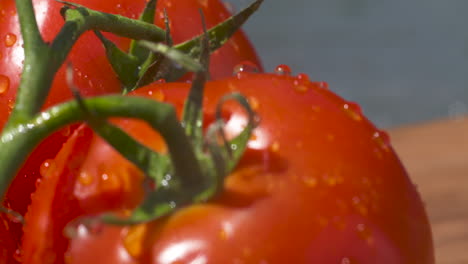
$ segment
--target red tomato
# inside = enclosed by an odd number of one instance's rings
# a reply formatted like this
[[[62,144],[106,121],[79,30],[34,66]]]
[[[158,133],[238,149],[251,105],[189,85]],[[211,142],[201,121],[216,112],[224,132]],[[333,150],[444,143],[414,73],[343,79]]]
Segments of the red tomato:
[[[22,46],[22,39],[17,18],[14,0],[3,0],[0,4],[0,36],[1,40],[0,49],[0,113],[8,113],[12,108],[21,72],[24,56]],[[112,92],[119,92],[120,84],[113,72],[105,56],[104,49],[93,33],[87,32],[80,38],[69,56],[75,70],[75,82],[80,88],[83,95],[95,95]],[[164,28],[164,20],[163,9],[166,8],[170,21],[171,33],[175,44],[187,40],[202,32],[201,20],[199,11],[201,7],[206,19],[207,26],[211,27],[228,18],[230,14],[220,0],[208,0],[204,1],[190,0],[175,1],[171,0],[159,0],[157,8],[157,15],[155,21],[157,25]],[[231,75],[235,65],[243,61],[250,61],[261,67],[259,60],[252,46],[241,30],[229,40],[227,44],[212,55],[211,77],[215,79]],[[45,41],[52,41],[63,24],[59,11],[63,4],[55,1],[43,0],[34,0],[38,24]],[[119,14],[136,19],[145,5],[145,1],[123,0],[105,0],[101,1],[91,0],[78,0],[73,2],[101,11]],[[66,84],[63,66],[56,77],[48,99],[47,106],[72,98],[71,92]],[[109,35],[108,37],[123,49],[129,45],[129,39]],[[0,118],[0,129],[6,121],[8,115],[2,114]]]
[[[14,0],[0,0],[0,131],[6,121],[13,106],[15,96],[21,73],[24,56],[22,47],[23,43],[18,23]],[[108,93],[120,93],[120,84],[113,72],[105,56],[104,49],[93,33],[87,32],[79,39],[68,58],[74,66],[75,83],[80,89],[83,96],[90,96]],[[229,14],[220,1],[216,0],[203,1],[191,0],[178,1],[175,9],[172,0],[159,0],[156,23],[162,26],[162,8],[167,8],[171,23],[171,32],[176,43],[190,38],[201,32],[198,9],[202,8],[206,18],[207,26],[211,27],[227,18]],[[54,157],[64,142],[68,138],[70,129],[66,129],[50,137],[39,146],[29,158],[18,174],[11,186],[4,201],[4,205],[24,215],[30,202],[30,194],[35,188],[36,180],[39,176],[40,165],[47,159]],[[237,32],[227,45],[212,55],[212,78],[218,78],[231,75],[235,64],[248,60],[260,65],[252,46],[242,32]],[[49,42],[53,39],[63,24],[63,20],[59,13],[62,4],[56,1],[44,0],[34,0],[38,24],[44,39]],[[145,0],[138,1],[132,0],[77,0],[73,2],[106,12],[115,13],[136,19],[145,5]],[[57,74],[45,107],[70,99],[72,96],[66,83],[64,67],[62,67]],[[122,48],[126,48],[129,43],[128,39],[109,35],[108,37],[115,42]],[[11,223],[10,231],[19,236],[21,232],[21,226]],[[191,22],[189,18],[196,19]]]
[[[431,233],[424,207],[418,194],[390,145],[387,134],[375,128],[361,113],[357,105],[346,101],[329,91],[324,83],[311,83],[303,73],[295,77],[285,75],[240,73],[237,77],[207,83],[204,110],[207,119],[211,121],[216,103],[222,95],[237,90],[247,97],[261,120],[239,165],[225,182],[225,189],[220,197],[210,202],[187,207],[166,218],[149,223],[128,227],[97,225],[90,227],[70,223],[79,216],[133,208],[142,198],[142,173],[86,127],[77,130],[61,150],[33,197],[33,201],[27,215],[23,248],[25,263],[119,263],[156,263],[160,264],[189,263],[323,263],[357,263],[361,264],[388,263],[409,263],[434,264]],[[188,84],[173,83],[169,84],[154,84],[140,90],[136,94],[172,103],[180,113],[189,88]],[[165,151],[165,146],[160,137],[141,121],[118,119],[113,122],[156,151]],[[239,105],[229,103],[224,107],[228,118],[226,129],[228,134],[237,134],[248,121]]]

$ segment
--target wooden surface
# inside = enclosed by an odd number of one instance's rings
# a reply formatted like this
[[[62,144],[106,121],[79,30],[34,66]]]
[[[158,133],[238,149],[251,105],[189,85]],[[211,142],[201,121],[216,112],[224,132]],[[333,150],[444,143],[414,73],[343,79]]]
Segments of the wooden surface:
[[[393,145],[421,194],[425,203],[432,224],[436,253],[436,264],[468,264],[468,116],[450,120],[438,121],[389,130]]]

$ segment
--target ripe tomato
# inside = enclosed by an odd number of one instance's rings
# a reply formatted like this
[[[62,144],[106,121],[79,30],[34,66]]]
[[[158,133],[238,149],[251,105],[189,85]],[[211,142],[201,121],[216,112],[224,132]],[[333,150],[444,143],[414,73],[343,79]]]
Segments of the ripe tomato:
[[[70,224],[77,217],[101,212],[132,209],[141,199],[143,174],[85,126],[77,130],[61,150],[38,187],[27,215],[23,245],[25,263],[61,263],[65,259],[67,263],[251,263],[358,263],[362,264],[387,263],[411,263],[430,264],[434,263],[431,233],[426,214],[419,196],[391,147],[386,133],[375,128],[361,113],[357,105],[346,101],[329,91],[324,83],[310,83],[306,75],[251,74],[243,72],[234,77],[207,83],[204,110],[207,119],[212,120],[215,105],[222,95],[234,91],[244,94],[261,119],[238,166],[225,182],[225,189],[219,198],[206,203],[189,206],[165,218],[145,224],[122,227],[99,225],[88,227],[78,223]],[[180,113],[188,91],[188,84],[173,83],[169,84],[154,84],[140,90],[136,94],[172,103]],[[117,119],[113,122],[156,151],[164,151],[166,147],[159,136],[141,121]],[[228,103],[224,108],[227,114],[226,130],[228,135],[237,134],[248,121],[240,106]]]
[[[24,57],[21,37],[14,0],[0,0],[0,131],[4,125],[13,106],[15,96],[20,77]],[[83,96],[90,96],[108,93],[120,93],[120,84],[106,59],[104,49],[94,34],[87,32],[79,39],[68,58],[74,66],[75,83],[80,89]],[[177,9],[173,0],[159,0],[156,22],[159,26],[163,25],[162,9],[167,8],[171,23],[171,30],[173,38],[176,43],[190,38],[201,32],[201,23],[197,23],[200,17],[197,9],[202,8],[206,18],[207,26],[211,27],[228,17],[229,13],[224,7],[221,1],[217,0],[200,1],[194,0],[177,1]],[[3,205],[24,214],[30,202],[30,193],[34,191],[41,163],[46,159],[54,157],[73,129],[67,128],[45,140],[31,155],[16,177],[7,194]],[[254,50],[250,43],[242,32],[237,32],[226,45],[212,55],[211,74],[212,78],[218,78],[231,75],[234,65],[242,61],[248,60],[260,65]],[[48,42],[52,40],[63,24],[63,20],[59,13],[62,4],[56,1],[42,0],[33,0],[38,24],[44,39]],[[146,1],[122,0],[77,0],[73,2],[95,9],[111,13],[116,13],[133,18],[137,18],[144,6]],[[46,103],[46,107],[73,98],[66,83],[64,66],[57,73],[50,93]],[[110,35],[109,38],[122,48],[126,48],[130,40]],[[21,233],[21,226],[10,222],[10,232],[14,233],[18,240]]]
[[[14,0],[3,0],[0,4],[0,99],[0,113],[8,113],[12,108],[21,72],[24,57],[21,37]],[[119,92],[120,84],[113,73],[104,53],[104,49],[93,33],[87,32],[79,39],[69,57],[74,67],[76,77],[75,81],[84,96],[95,95],[112,92]],[[170,20],[171,34],[175,43],[182,42],[202,33],[201,19],[198,9],[202,9],[206,19],[207,27],[211,27],[228,18],[230,14],[220,0],[209,0],[205,1],[189,0],[176,1],[170,0],[160,0],[157,4],[157,12],[155,23],[164,29],[164,19],[163,10],[166,9]],[[211,77],[215,79],[231,75],[235,65],[243,61],[251,61],[260,67],[260,63],[252,46],[241,30],[229,40],[227,44],[212,55]],[[63,4],[55,1],[43,0],[34,0],[38,24],[45,41],[52,41],[64,23],[59,11]],[[137,18],[145,5],[145,1],[123,0],[107,0],[103,1],[91,0],[77,0],[73,2],[101,11],[119,14],[133,18]],[[64,66],[55,78],[51,93],[48,98],[47,106],[72,98],[71,94],[65,80]],[[108,37],[123,49],[127,48],[130,40],[112,35]],[[0,118],[0,129],[6,121],[8,115],[2,114]]]

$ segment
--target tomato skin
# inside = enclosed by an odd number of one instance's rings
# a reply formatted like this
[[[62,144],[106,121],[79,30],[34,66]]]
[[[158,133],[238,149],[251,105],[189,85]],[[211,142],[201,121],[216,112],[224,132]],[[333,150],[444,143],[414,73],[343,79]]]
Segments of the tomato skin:
[[[23,247],[26,259],[49,254],[56,254],[57,259],[66,258],[67,263],[250,263],[410,263],[433,264],[434,260],[431,233],[426,214],[418,194],[388,142],[384,132],[378,130],[362,115],[354,104],[345,101],[317,83],[309,83],[304,75],[296,77],[262,74],[242,73],[235,77],[206,84],[205,113],[209,119],[217,102],[222,95],[234,91],[239,91],[247,96],[261,120],[238,167],[226,180],[225,189],[220,197],[208,203],[189,206],[166,218],[146,224],[130,227],[99,226],[92,231],[80,226],[69,239],[61,235],[65,224],[76,218],[77,214],[67,215],[60,210],[70,204],[78,208],[70,210],[84,215],[107,211],[132,208],[140,199],[142,174],[96,136],[79,139],[74,135],[57,156],[56,167],[49,170],[37,192],[26,219],[31,225],[26,226]],[[136,93],[172,103],[180,113],[188,89],[188,84],[154,84]],[[120,119],[112,121],[155,150],[164,151],[164,145],[159,137],[140,121]],[[228,135],[238,133],[247,119],[238,105],[229,103],[224,108],[230,115],[226,127]],[[48,236],[49,248],[36,239],[46,232],[55,232],[55,236]],[[68,243],[68,250],[65,254],[58,246]],[[43,258],[25,263],[46,263]],[[75,181],[62,180],[71,177],[84,177]],[[73,192],[61,192],[62,188],[73,188]],[[55,193],[52,198],[44,198],[51,193]]]

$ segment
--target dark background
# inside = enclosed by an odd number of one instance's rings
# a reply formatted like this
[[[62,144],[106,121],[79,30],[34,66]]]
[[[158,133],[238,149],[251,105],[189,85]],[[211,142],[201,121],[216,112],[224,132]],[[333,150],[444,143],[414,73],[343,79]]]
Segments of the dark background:
[[[454,118],[468,111],[468,1],[463,0],[265,0],[261,8],[244,27],[257,49],[264,62],[265,70],[272,71],[277,64],[288,64],[295,73],[305,72],[314,80],[327,81],[331,89],[347,99],[358,102],[362,107],[366,115],[380,127],[387,127],[444,118]],[[236,10],[249,4],[250,0],[229,0]]]

